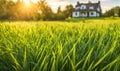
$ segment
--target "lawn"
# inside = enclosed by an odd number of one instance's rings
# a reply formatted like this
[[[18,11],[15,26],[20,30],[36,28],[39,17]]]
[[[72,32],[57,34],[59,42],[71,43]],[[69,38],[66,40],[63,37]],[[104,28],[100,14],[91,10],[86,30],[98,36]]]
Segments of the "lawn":
[[[81,19],[83,20],[78,19],[62,21],[34,21],[30,21],[28,22],[24,21],[4,22],[0,22],[0,71],[102,71],[120,71],[120,20],[119,18],[117,19]]]

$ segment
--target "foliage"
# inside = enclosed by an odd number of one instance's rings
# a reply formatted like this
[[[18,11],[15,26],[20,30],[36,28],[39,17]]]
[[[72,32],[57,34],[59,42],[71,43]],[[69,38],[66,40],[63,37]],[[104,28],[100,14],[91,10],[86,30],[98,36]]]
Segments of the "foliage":
[[[82,19],[84,21],[74,22],[61,22],[56,21],[52,22],[53,21],[45,22],[41,21],[37,22],[19,22],[21,21],[15,22],[1,22],[0,25],[0,71],[82,71],[120,71],[120,23],[120,19],[113,20],[111,19],[103,19],[105,20],[99,19],[90,19],[86,20]]]
[[[63,10],[61,10],[61,6],[59,6],[55,17],[56,19],[54,20],[64,20],[68,18],[71,18],[72,16],[73,7],[70,3],[70,5],[66,5],[65,9]]]
[[[11,0],[0,0],[0,20],[64,20],[72,17],[72,12],[74,8],[73,7],[70,3],[70,5],[66,5],[65,9],[63,10],[61,10],[61,7],[58,7],[57,13],[54,13],[51,8],[47,3],[45,0],[39,0],[39,2],[38,3],[34,3],[30,0],[30,4],[28,6],[21,0],[16,1],[18,2],[14,2]],[[109,17],[113,16],[113,17],[115,16],[120,17],[120,7],[118,6],[116,7],[115,7],[107,11],[102,15],[105,17]]]
[[[0,8],[1,12],[0,10],[1,16],[0,14],[0,19],[13,20],[28,20],[32,18],[36,10],[34,9],[36,9],[35,4],[31,3],[31,5],[29,7],[25,6],[26,5],[22,2],[18,0],[16,3],[11,1],[11,0],[8,1],[6,0],[3,1],[1,0]]]
[[[107,11],[102,15],[106,17],[115,16],[120,17],[120,7],[119,6],[115,6],[117,7],[114,7],[111,9]]]
[[[13,2],[10,0],[6,1],[8,0],[0,0],[0,14],[1,12],[0,17],[0,19],[5,20],[57,20],[62,19],[62,20],[68,17],[67,15],[66,17],[66,13],[69,14],[67,11],[67,10],[70,12],[72,11],[69,10],[67,8],[65,12],[60,11],[62,12],[60,13],[54,13],[50,7],[46,2],[45,0],[41,0],[37,3],[33,3],[31,2],[29,6],[25,5],[25,3],[19,0],[17,2]]]
[[[25,3],[20,0],[16,1],[18,2],[13,2],[10,0],[6,1],[8,0],[0,0],[0,19],[7,20],[65,20],[65,18],[72,17],[72,13],[73,7],[72,5],[67,5],[65,9],[65,10],[62,11],[62,9],[60,12],[54,13],[50,7],[45,0],[39,0],[39,2],[37,3],[33,3],[31,2],[29,6],[25,5]],[[59,11],[59,8],[58,9]]]
[[[74,8],[73,7],[71,4],[69,6],[68,4],[65,8],[64,13],[67,18],[72,17],[72,13]]]
[[[39,13],[38,14],[40,15],[39,19],[45,20],[50,19],[53,13],[52,10],[47,4],[44,0],[42,0],[38,2],[38,9]]]

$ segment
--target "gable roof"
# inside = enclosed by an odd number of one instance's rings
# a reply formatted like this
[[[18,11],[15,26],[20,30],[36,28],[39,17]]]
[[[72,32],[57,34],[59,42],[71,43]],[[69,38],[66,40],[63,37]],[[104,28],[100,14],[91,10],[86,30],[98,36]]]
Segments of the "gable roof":
[[[101,12],[101,10],[100,1],[97,3],[90,3],[92,2],[85,3],[81,3],[77,2],[77,6],[76,4],[74,11],[82,11],[80,12],[84,11],[82,12],[87,11],[92,11]],[[81,7],[83,5],[87,7],[84,9],[79,9],[81,8],[76,9],[77,7]],[[100,8],[100,11],[97,10],[97,8]],[[93,9],[90,9],[90,7],[93,7]]]

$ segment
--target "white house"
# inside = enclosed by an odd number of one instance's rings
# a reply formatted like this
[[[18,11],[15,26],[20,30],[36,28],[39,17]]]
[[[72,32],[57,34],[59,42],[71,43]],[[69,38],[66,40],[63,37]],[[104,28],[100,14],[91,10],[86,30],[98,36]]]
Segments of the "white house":
[[[99,3],[91,3],[90,1],[87,3],[81,3],[77,2],[77,5],[76,5],[72,14],[73,17],[100,17],[102,12],[100,4],[100,1],[97,2]]]

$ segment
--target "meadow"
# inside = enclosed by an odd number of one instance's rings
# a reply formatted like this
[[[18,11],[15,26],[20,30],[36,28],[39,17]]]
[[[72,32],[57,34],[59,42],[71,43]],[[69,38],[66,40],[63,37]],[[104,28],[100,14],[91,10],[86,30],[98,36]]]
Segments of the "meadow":
[[[120,18],[116,19],[86,19],[88,20],[82,19],[83,20],[78,19],[62,21],[34,21],[28,21],[30,22],[23,21],[19,21],[7,22],[9,21],[0,22],[0,71],[120,71]]]

